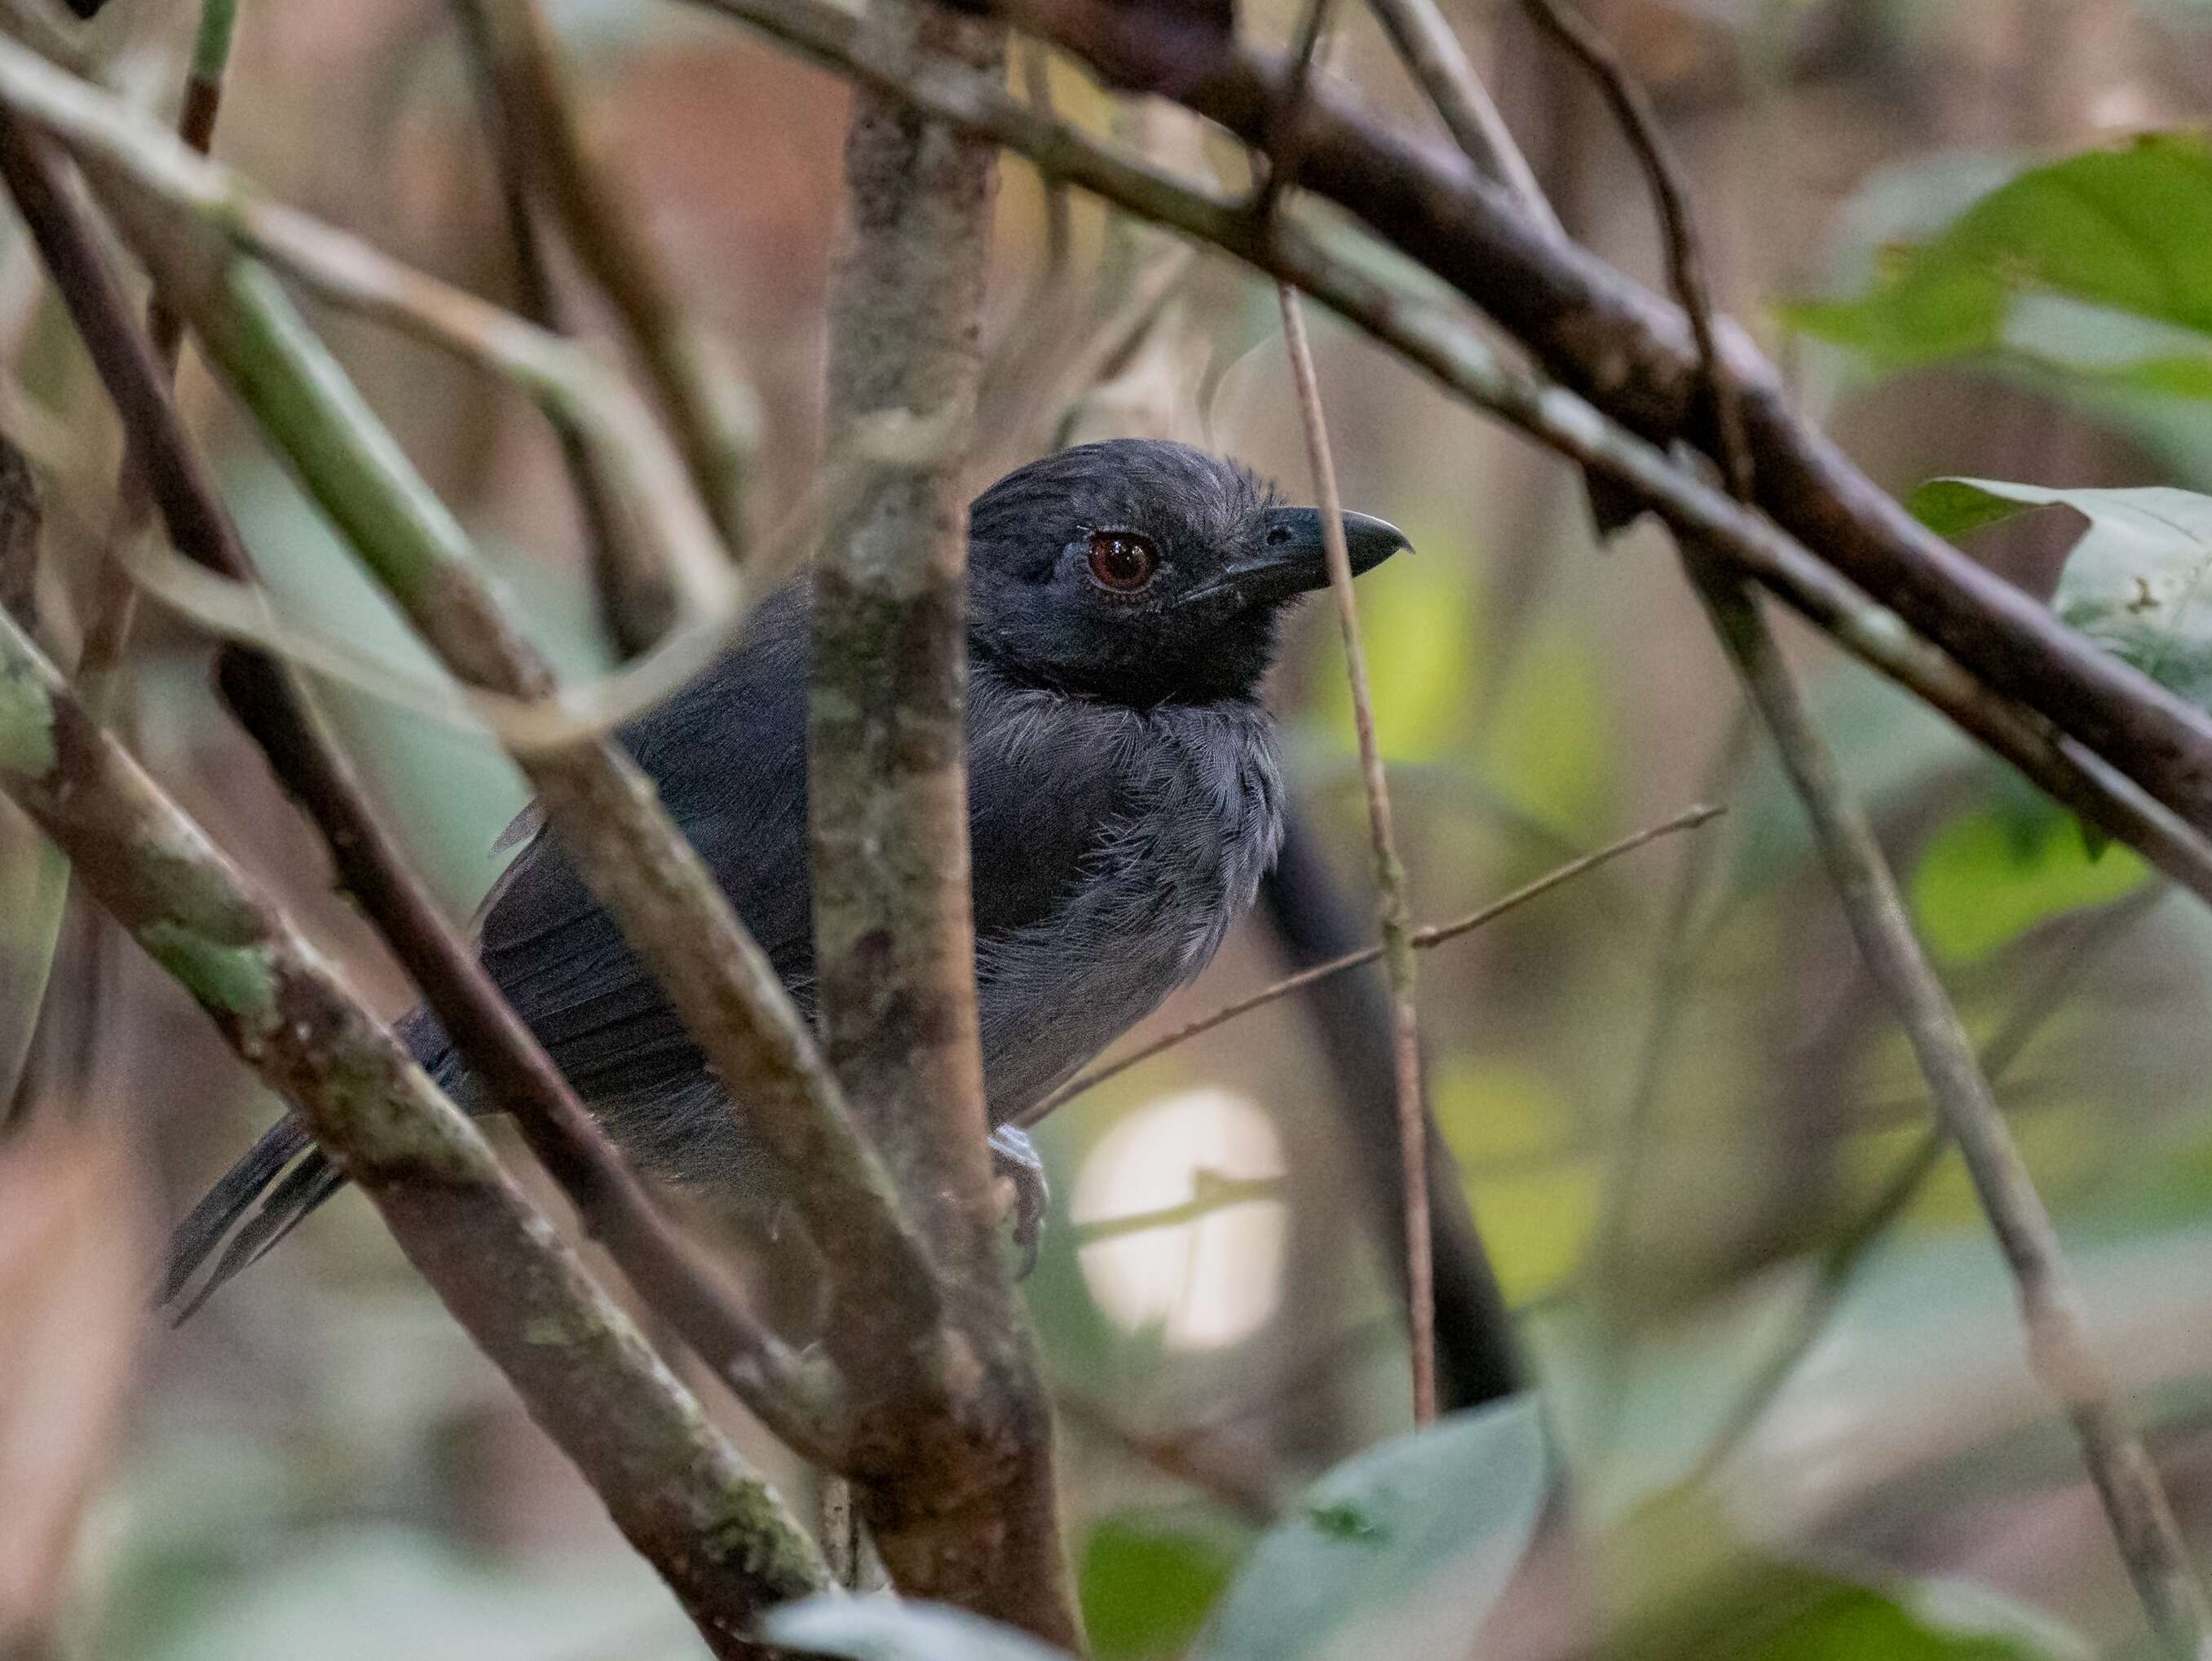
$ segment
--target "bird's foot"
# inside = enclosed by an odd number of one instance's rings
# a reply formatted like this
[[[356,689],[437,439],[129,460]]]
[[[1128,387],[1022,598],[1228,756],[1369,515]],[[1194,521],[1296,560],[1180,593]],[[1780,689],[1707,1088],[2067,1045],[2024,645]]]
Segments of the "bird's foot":
[[[996,1175],[1012,1187],[1008,1208],[1012,1216],[1012,1238],[1022,1256],[1016,1278],[1025,1279],[1036,1266],[1049,1196],[1042,1160],[1027,1134],[1012,1124],[994,1129],[988,1140]]]

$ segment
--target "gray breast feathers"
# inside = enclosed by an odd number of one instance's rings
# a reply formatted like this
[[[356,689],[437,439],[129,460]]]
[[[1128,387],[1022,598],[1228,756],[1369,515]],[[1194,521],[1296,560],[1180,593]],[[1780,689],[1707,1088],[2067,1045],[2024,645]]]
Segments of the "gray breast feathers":
[[[1048,917],[979,946],[980,1009],[992,1117],[1001,1122],[1041,1098],[1205,967],[1250,904],[1281,840],[1281,789],[1269,718],[1257,706],[1238,703],[1137,711],[1089,705],[1074,721],[1047,716],[1009,727],[1023,745],[1079,745],[1113,777],[1112,806],[1073,891]],[[1017,772],[1027,771],[1018,753],[1006,758]]]

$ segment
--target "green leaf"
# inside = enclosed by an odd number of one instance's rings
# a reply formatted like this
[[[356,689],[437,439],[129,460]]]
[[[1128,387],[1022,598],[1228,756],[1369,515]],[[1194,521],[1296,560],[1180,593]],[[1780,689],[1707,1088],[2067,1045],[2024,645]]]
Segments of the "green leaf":
[[[1534,1527],[1547,1488],[1547,1452],[1537,1402],[1522,1395],[1479,1411],[1459,1415],[1366,1451],[1320,1479],[1295,1518],[1264,1536],[1191,1652],[1194,1661],[1464,1661],[1480,1623],[1504,1588]]]
[[[879,1597],[824,1596],[769,1610],[760,1623],[764,1635],[775,1646],[797,1652],[850,1658],[850,1661],[1069,1661],[1066,1652],[1018,1630],[951,1606]]]
[[[1083,1550],[1078,1580],[1085,1623],[1093,1654],[1101,1661],[1179,1653],[1188,1646],[1229,1582],[1234,1561],[1224,1540],[1146,1517],[1127,1514],[1106,1518],[1091,1530]]]
[[[1970,812],[1951,821],[1932,838],[1915,868],[1911,883],[1911,906],[1923,936],[1938,954],[1955,963],[1981,958],[2043,922],[2076,910],[2118,899],[2146,880],[2148,868],[2128,849],[2091,851],[2069,813],[2051,806],[2028,821],[1996,809]]]
[[[2197,133],[2147,134],[2122,147],[2091,151],[2024,173],[1983,197],[1933,239],[1884,251],[1870,289],[1852,300],[1800,304],[1788,313],[1798,326],[1893,369],[2002,350],[2195,397],[2212,390],[2212,145]],[[2124,330],[2087,329],[2037,305],[2056,301],[2160,326],[2130,345]],[[2077,336],[2098,362],[2072,364]]]
[[[2069,557],[2052,601],[2059,618],[2199,708],[2212,708],[2212,497],[2169,487],[2064,490],[1980,479],[1949,479],[1923,486],[1907,505],[1939,532],[1988,524],[2029,508],[2063,505],[2084,516],[2088,526]]]

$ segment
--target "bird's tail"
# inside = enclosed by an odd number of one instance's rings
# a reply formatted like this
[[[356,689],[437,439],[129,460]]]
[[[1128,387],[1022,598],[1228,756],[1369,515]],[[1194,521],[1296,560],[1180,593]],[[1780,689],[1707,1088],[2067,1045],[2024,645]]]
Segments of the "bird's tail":
[[[287,1113],[205,1195],[171,1234],[159,1303],[175,1309],[174,1322],[179,1325],[198,1310],[215,1292],[281,1241],[296,1226],[343,1185],[346,1179],[325,1153],[313,1146],[308,1130],[295,1114]],[[419,1062],[437,1077],[451,1071],[452,1056],[445,1036],[426,1008],[419,1008],[398,1024],[396,1031]],[[215,1265],[188,1299],[185,1291],[212,1257]]]
[[[313,1146],[309,1133],[295,1115],[287,1114],[204,1196],[171,1235],[160,1303],[175,1310],[174,1323],[180,1324],[199,1309],[215,1292],[268,1250],[344,1183],[344,1177],[324,1153]],[[210,1273],[187,1300],[184,1293],[220,1246],[223,1249]],[[224,1244],[241,1219],[244,1226]]]

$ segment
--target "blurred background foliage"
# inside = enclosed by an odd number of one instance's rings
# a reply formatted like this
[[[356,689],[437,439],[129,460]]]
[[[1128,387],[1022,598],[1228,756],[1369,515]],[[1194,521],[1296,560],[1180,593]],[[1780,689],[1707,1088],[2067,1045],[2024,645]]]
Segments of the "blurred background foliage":
[[[2140,1618],[2063,1429],[2029,1384],[2008,1284],[1955,1163],[1922,1156],[1927,1104],[1810,855],[1795,800],[1740,721],[1724,666],[1650,527],[1595,546],[1574,478],[1316,316],[1344,490],[1411,533],[1419,554],[1362,584],[1382,739],[1419,918],[1441,921],[1694,799],[1729,815],[1547,897],[1421,964],[1433,1100],[1547,1397],[1571,1527],[1545,1530],[1482,1625],[1480,1653],[1995,1658],[2130,1652]],[[0,812],[0,1629],[57,1633],[59,1652],[120,1661],[301,1655],[550,1658],[696,1652],[696,1640],[588,1495],[349,1195],[185,1329],[161,1330],[144,1312],[158,1235],[274,1112],[185,1000],[91,917],[58,916],[55,873],[20,820]],[[2212,491],[2212,149],[2190,128],[2212,82],[2212,7],[2201,0],[1589,0],[1653,89],[1692,181],[1727,305],[1791,374],[1804,407],[1945,532],[2073,619],[2202,700],[2212,685],[2211,533],[2197,498],[2147,502],[2139,487]],[[1082,1598],[1102,1658],[1181,1653],[1251,1548],[1312,1475],[1402,1427],[1408,1412],[1398,1327],[1306,1011],[1279,1002],[1165,1055],[1062,1110],[1044,1139],[1056,1215],[1027,1286],[1062,1409]],[[1947,977],[2059,1217],[2108,1346],[2200,1549],[2212,1524],[2212,922],[1887,686],[1792,631],[1826,732],[1874,810]],[[824,280],[837,209],[842,88],[738,31],[662,0],[562,0],[550,8],[587,98],[594,142],[742,366],[760,408],[761,497],[770,517],[803,490],[818,439]],[[1066,434],[1152,430],[1205,442],[1279,476],[1295,496],[1306,476],[1273,300],[1266,287],[1073,202],[1065,221],[1018,163],[1005,173],[980,484]],[[218,153],[286,198],[501,299],[514,291],[496,191],[446,9],[437,0],[246,0]],[[609,662],[557,451],[513,396],[418,347],[325,317],[334,344],[413,455],[494,554],[552,653],[580,672]],[[224,843],[276,885],[379,1006],[408,1001],[398,971],[330,886],[323,855],[217,711],[204,641],[152,607],[121,715],[141,754]],[[13,225],[0,231],[0,425],[31,453],[49,505],[40,603],[65,646],[100,544],[119,442],[78,350]],[[1514,5],[1447,0],[1571,229],[1655,284],[1649,204],[1626,153],[1586,87],[1540,46]],[[465,915],[495,874],[520,777],[483,742],[336,691],[328,702],[428,874]],[[428,661],[189,356],[184,386],[249,539],[284,602],[386,658]],[[1296,782],[1340,867],[1362,884],[1364,830],[1334,629],[1308,617],[1276,689]],[[178,0],[117,0],[90,35],[108,81],[168,111],[190,37]],[[1115,111],[1057,64],[1048,78],[1062,112],[1233,182],[1243,163],[1158,109]],[[1426,124],[1386,43],[1346,5],[1334,64],[1401,119]],[[1157,1019],[1163,1027],[1258,986],[1279,970],[1267,940],[1248,929]],[[1167,295],[1092,392],[1101,320]],[[762,1458],[803,1494],[806,1477],[722,1399],[708,1398]],[[1287,33],[1293,8],[1249,0],[1247,27]]]

